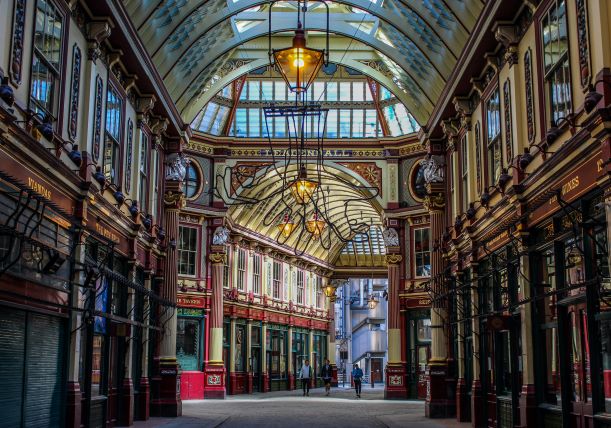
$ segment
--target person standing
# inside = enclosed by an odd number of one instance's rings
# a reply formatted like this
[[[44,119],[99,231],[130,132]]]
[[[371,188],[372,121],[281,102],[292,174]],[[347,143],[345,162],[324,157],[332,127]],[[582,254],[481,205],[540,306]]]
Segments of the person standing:
[[[299,378],[301,379],[303,392],[303,396],[309,396],[310,384],[310,380],[313,376],[313,368],[309,365],[309,361],[310,360],[306,359],[303,366],[301,368],[299,374]]]
[[[332,367],[331,367],[329,359],[326,359],[324,364],[321,369],[321,377],[323,380],[325,386],[326,396],[329,396],[330,391],[331,387],[332,373]]]
[[[354,364],[352,372],[352,376],[355,386],[356,394],[359,399],[360,399],[362,382],[363,372],[361,368],[359,368],[358,364]]]

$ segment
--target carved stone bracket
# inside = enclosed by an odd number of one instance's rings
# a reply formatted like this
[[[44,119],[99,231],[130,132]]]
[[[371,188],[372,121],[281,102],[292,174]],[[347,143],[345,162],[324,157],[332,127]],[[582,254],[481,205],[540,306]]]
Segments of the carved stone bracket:
[[[148,94],[138,97],[136,101],[136,109],[138,116],[139,122],[143,122],[147,124],[149,123],[149,112],[153,109],[155,104],[157,100],[154,94]]]
[[[496,40],[503,44],[505,48],[505,55],[504,60],[508,63],[510,67],[518,63],[518,50],[519,36],[520,32],[518,26],[511,23],[503,22],[497,22],[493,28],[493,30]]]
[[[184,195],[181,191],[173,191],[169,190],[164,195],[164,203],[166,208],[170,209],[174,208],[179,210],[185,207],[186,203]]]
[[[472,130],[471,129],[471,115],[473,111],[471,100],[471,98],[467,96],[456,96],[452,101],[454,105],[456,111],[460,117],[460,126],[468,131]]]
[[[224,264],[226,260],[226,256],[227,257],[225,253],[211,253],[209,256],[210,260],[212,264]]]
[[[87,25],[88,57],[89,60],[96,61],[101,55],[101,45],[103,41],[109,37],[114,26],[108,17],[104,19],[91,21]]]

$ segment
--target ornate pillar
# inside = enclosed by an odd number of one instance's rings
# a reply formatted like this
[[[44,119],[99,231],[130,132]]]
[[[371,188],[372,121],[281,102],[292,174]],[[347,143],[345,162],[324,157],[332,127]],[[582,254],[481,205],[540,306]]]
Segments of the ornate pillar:
[[[337,368],[336,361],[336,348],[335,325],[335,314],[334,310],[335,300],[336,298],[334,293],[332,296],[326,298],[329,321],[329,326],[327,340],[327,358],[329,359],[330,365],[332,369],[332,375],[331,386],[338,386]]]
[[[401,354],[403,339],[401,336],[400,315],[400,301],[399,294],[402,287],[401,280],[400,269],[402,258],[398,234],[397,230],[392,228],[387,228],[383,233],[386,249],[386,260],[388,268],[388,320],[387,318],[388,334],[387,340],[388,348],[387,364],[385,370],[385,388],[384,395],[385,399],[407,399],[407,393],[406,364],[401,358]]]
[[[484,413],[485,399],[482,392],[481,378],[480,345],[480,319],[477,315],[479,310],[478,273],[478,267],[477,262],[471,261],[471,308],[472,324],[473,364],[472,369],[473,376],[471,402],[471,423],[473,427],[482,427],[487,426],[487,421],[483,418]]]
[[[470,321],[464,311],[466,299],[471,299],[470,294],[466,295],[463,287],[463,292],[457,293],[456,298],[457,302],[456,306],[458,314],[461,314],[457,318],[459,321],[457,325],[457,332],[458,336],[456,339],[458,343],[457,350],[457,374],[458,376],[456,388],[456,411],[457,421],[462,422],[468,421],[468,406],[471,406],[466,393],[465,374],[465,323]],[[458,276],[459,286],[464,287],[462,279],[465,277],[459,273]]]
[[[246,350],[247,372],[247,376],[245,388],[246,393],[253,393],[253,378],[252,357],[251,346],[252,328],[253,320],[249,318],[248,320],[247,318],[246,337],[245,339],[247,348]]]
[[[225,383],[225,367],[223,361],[223,277],[224,263],[227,257],[225,244],[215,239],[220,228],[217,229],[209,257],[211,262],[212,289],[210,319],[209,322],[210,327],[209,348],[209,357],[205,367],[205,375],[204,398],[209,399],[224,399],[226,394]]]
[[[141,379],[135,381],[140,381],[140,392],[138,397],[139,405],[139,412],[133,416],[137,420],[148,420],[150,416],[150,380],[148,375],[149,371],[149,365],[153,363],[149,359],[148,347],[151,346],[149,340],[149,329],[143,327],[142,332],[142,353],[141,357],[142,365]],[[152,286],[152,271],[145,271],[144,286],[146,290],[151,290]],[[145,295],[143,301],[143,306],[148,308],[150,304],[149,297]],[[150,323],[150,314],[147,318],[142,321],[145,323]]]
[[[433,243],[431,255],[431,280],[430,284],[432,297],[431,320],[432,335],[431,350],[431,357],[428,363],[427,396],[425,406],[425,415],[432,418],[441,417],[445,418],[454,416],[456,411],[455,382],[448,360],[448,348],[447,301],[445,297],[446,289],[442,252],[436,243],[442,242],[442,236],[444,232],[445,202],[444,184],[442,176],[430,177],[427,186],[427,194],[424,204],[429,212],[431,229],[431,239]],[[429,156],[434,168],[437,161],[435,161],[436,156]]]
[[[234,395],[238,389],[238,380],[235,372],[236,370],[235,360],[236,358],[236,342],[237,344],[236,335],[236,321],[237,317],[234,315],[230,315],[230,337],[229,360],[229,381],[228,394]]]
[[[261,332],[261,377],[260,377],[262,384],[260,387],[260,392],[269,392],[269,377],[267,369],[267,322],[265,319],[262,323]]]
[[[292,318],[289,322],[287,343],[288,341],[288,370],[289,386],[289,390],[293,390],[296,389],[296,385],[295,370],[300,368],[295,368],[293,365],[292,353],[293,347],[293,323]]]
[[[153,394],[151,416],[173,417],[182,416],[182,403],[180,397],[180,367],[176,358],[176,342],[177,312],[175,308],[167,308],[160,319],[160,325],[164,326],[160,347],[160,354],[156,361],[157,368],[152,390]],[[176,302],[177,286],[177,255],[176,242],[178,238],[179,214],[185,203],[182,191],[182,181],[173,179],[167,179],[165,187],[166,191],[164,195],[165,228],[170,243],[167,248],[164,263],[164,279],[160,292],[160,297],[171,302]],[[166,178],[170,178],[167,174]]]

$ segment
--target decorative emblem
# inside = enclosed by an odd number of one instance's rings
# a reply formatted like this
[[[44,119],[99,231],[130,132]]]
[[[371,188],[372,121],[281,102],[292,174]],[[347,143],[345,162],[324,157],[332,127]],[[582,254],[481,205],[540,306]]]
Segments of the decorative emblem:
[[[169,155],[166,163],[166,174],[165,179],[169,181],[184,181],[186,174],[187,168],[190,162],[189,158],[182,153],[174,153]]]
[[[164,203],[168,209],[174,208],[175,209],[181,209],[186,205],[184,195],[182,192],[167,191],[164,195]]]
[[[209,256],[212,264],[224,264],[226,257],[227,256],[223,253],[211,253]]]
[[[11,55],[11,67],[10,74],[12,81],[16,84],[20,84],[22,77],[23,50],[25,22],[26,4],[26,0],[16,0],[14,6],[13,27],[13,31]]]
[[[383,231],[382,235],[384,240],[385,245],[388,247],[397,247],[400,245],[399,242],[399,237],[396,229],[392,228],[387,228]]]
[[[221,380],[221,376],[219,375],[213,374],[215,375],[208,375],[208,385],[222,385]]]
[[[504,107],[505,129],[505,134],[506,156],[507,164],[511,164],[513,158],[512,141],[512,121],[510,83],[509,79],[507,79],[504,84],[503,92],[504,98]]]
[[[95,100],[94,115],[93,138],[93,160],[97,162],[99,156],[101,140],[101,130],[102,114],[103,92],[103,83],[102,78],[98,75],[96,78],[96,85]]]
[[[132,169],[133,144],[134,128],[132,118],[128,119],[127,132],[127,152],[126,161],[125,188],[127,192],[130,192],[131,187]]]
[[[215,245],[224,245],[228,242],[229,238],[229,231],[225,226],[220,226],[215,229],[213,237],[213,240],[212,244]]]
[[[525,77],[526,105],[527,121],[528,139],[529,143],[533,143],[535,135],[534,114],[533,84],[532,77],[532,55],[530,47],[525,53],[524,57]]]
[[[73,49],[72,83],[71,88],[70,101],[69,124],[68,128],[69,136],[73,139],[75,139],[77,135],[78,119],[78,112],[80,88],[81,70],[82,59],[81,50],[75,42]]]
[[[403,384],[403,379],[401,375],[390,375],[389,378],[389,385],[392,386],[402,386]]]

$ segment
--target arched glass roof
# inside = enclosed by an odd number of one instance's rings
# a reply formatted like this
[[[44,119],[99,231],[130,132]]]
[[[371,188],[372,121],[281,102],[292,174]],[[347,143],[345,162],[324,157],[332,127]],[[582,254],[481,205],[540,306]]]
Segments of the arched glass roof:
[[[190,123],[222,89],[236,79],[268,64],[267,37],[271,25],[274,48],[290,45],[290,37],[295,27],[295,1],[275,2],[269,19],[269,0],[124,0],[124,6],[140,36],[184,120]],[[365,76],[375,80],[394,93],[416,122],[422,125],[428,120],[483,8],[483,0],[341,0],[330,3],[331,62],[357,70]],[[308,12],[305,28],[308,32],[308,46],[324,48],[324,39],[319,33],[325,30],[324,20],[315,16],[326,9],[319,2],[307,2]]]
[[[419,131],[419,125],[403,103],[386,88],[378,83],[366,78],[359,72],[331,64],[327,70],[321,71],[319,76],[309,88],[307,98],[320,104],[328,110],[325,119],[322,123],[311,121],[306,122],[306,137],[313,137],[324,133],[325,138],[378,138],[388,136],[396,137]],[[226,136],[260,138],[287,138],[290,124],[283,118],[266,118],[262,108],[272,102],[278,105],[285,103],[289,105],[294,97],[282,79],[264,67],[252,73],[238,84],[230,83],[215,95],[196,116],[191,125],[195,131],[216,136]]]

